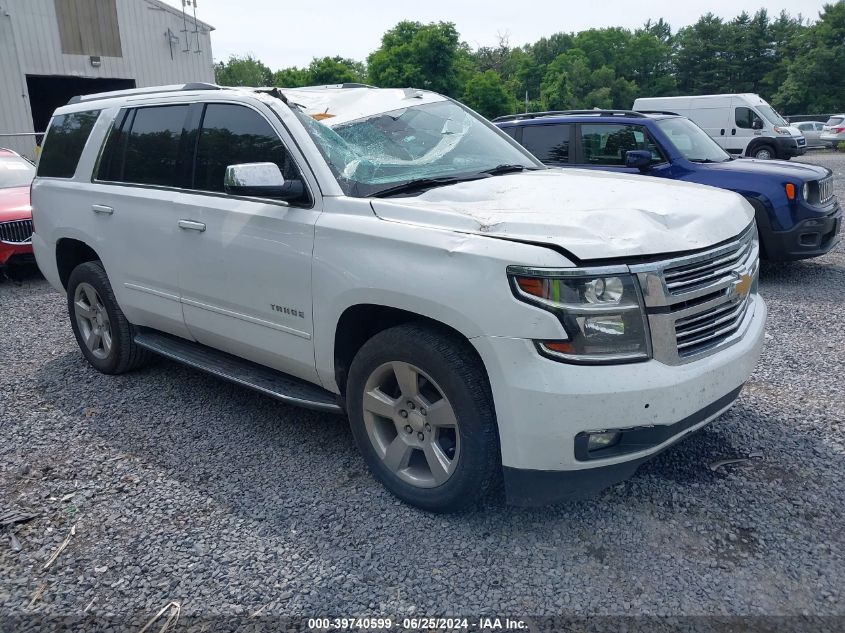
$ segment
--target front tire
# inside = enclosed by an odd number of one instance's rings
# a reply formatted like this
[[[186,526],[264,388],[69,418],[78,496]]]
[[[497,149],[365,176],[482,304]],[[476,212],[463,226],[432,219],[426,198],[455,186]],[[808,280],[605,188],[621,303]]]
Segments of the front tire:
[[[116,301],[107,275],[100,261],[82,263],[71,272],[67,287],[68,310],[73,331],[83,355],[94,368],[105,374],[122,374],[143,365],[149,358],[149,353],[134,343],[134,328],[128,321]]]
[[[776,158],[776,153],[773,147],[769,145],[760,145],[754,149],[752,154],[753,158],[757,159],[766,160],[771,160]]]
[[[500,472],[497,427],[489,384],[480,361],[467,341],[428,325],[410,324],[391,328],[376,335],[364,344],[351,363],[346,394],[347,406],[352,432],[371,472],[393,495],[410,504],[432,512],[455,512],[470,506],[485,497]]]

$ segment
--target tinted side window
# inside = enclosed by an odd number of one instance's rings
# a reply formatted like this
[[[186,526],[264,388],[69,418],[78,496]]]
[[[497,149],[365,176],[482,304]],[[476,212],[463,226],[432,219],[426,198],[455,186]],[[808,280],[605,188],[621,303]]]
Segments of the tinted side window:
[[[42,152],[38,166],[37,175],[47,177],[69,178],[73,176],[87,140],[100,112],[97,110],[61,115],[53,117],[47,134],[42,145]]]
[[[754,121],[759,121],[760,128],[762,128],[762,120],[752,109],[745,107],[737,107],[735,110],[735,123],[738,128],[747,129],[752,129]]]
[[[98,166],[96,176],[96,180],[118,182],[123,179],[123,169],[126,144],[128,137],[127,129],[132,120],[133,112],[122,111],[116,118],[107,138]]]
[[[177,166],[183,127],[188,109],[188,105],[168,106],[140,108],[134,111],[126,140],[121,181],[129,183],[171,186],[177,185]]]
[[[625,166],[625,153],[630,150],[646,150],[651,152],[653,163],[661,162],[663,158],[657,146],[650,138],[644,127],[637,125],[611,124],[581,124],[581,141],[585,162],[589,164],[602,165]]]
[[[278,135],[268,122],[257,112],[245,106],[226,104],[210,104],[206,106],[198,141],[194,177],[194,188],[203,191],[223,192],[226,166],[247,163],[271,162],[277,165],[285,179],[301,179],[300,175],[293,161]]]
[[[510,137],[515,138],[516,134],[517,127],[515,126],[509,126],[511,127],[506,127],[500,128],[503,132],[510,136]]]
[[[567,124],[552,124],[550,125],[527,125],[523,127],[522,144],[541,161],[545,163],[569,163],[570,132],[571,126]]]

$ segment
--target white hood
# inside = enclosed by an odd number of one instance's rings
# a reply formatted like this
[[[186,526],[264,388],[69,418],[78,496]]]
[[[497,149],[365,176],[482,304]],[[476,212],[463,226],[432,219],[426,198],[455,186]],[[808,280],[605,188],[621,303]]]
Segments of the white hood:
[[[412,224],[441,227],[451,230],[559,245],[581,260],[602,259],[681,252],[708,247],[736,236],[752,222],[755,214],[751,205],[737,194],[720,189],[650,177],[588,170],[551,169],[493,177],[431,189],[417,196],[372,200],[373,211],[382,219]]]

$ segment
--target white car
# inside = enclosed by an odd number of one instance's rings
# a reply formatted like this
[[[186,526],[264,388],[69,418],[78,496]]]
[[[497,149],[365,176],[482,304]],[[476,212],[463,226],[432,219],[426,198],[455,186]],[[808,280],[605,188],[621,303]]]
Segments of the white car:
[[[824,125],[820,137],[820,141],[831,147],[838,147],[839,143],[845,142],[845,114],[837,114],[831,116]]]
[[[820,147],[825,147],[827,144],[819,139],[824,129],[825,123],[818,121],[803,121],[793,124],[803,135],[806,141],[807,148]]]
[[[492,124],[451,99],[427,91],[341,86],[286,90],[187,85],[86,96],[58,109],[49,126],[33,189],[36,258],[46,278],[67,297],[70,322],[83,354],[96,369],[114,375],[138,367],[152,351],[297,405],[347,414],[358,446],[374,475],[400,499],[431,511],[453,511],[484,498],[501,476],[510,502],[540,504],[588,494],[630,476],[642,462],[700,428],[731,406],[760,356],[767,307],[757,293],[758,243],[752,207],[735,193],[683,183],[601,172],[548,169]]]

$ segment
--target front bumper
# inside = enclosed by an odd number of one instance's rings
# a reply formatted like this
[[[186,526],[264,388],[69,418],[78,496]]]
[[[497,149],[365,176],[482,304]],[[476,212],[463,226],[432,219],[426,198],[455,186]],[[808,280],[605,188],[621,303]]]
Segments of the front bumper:
[[[520,505],[542,504],[591,494],[631,475],[641,463],[698,429],[727,409],[755,367],[762,349],[766,307],[760,296],[753,296],[754,310],[744,334],[739,341],[715,354],[682,365],[670,366],[654,360],[624,365],[594,366],[569,365],[540,357],[530,340],[480,336],[472,340],[487,368],[496,407],[508,502]],[[581,432],[608,429],[627,429],[651,426],[674,427],[659,444],[620,455],[586,461],[577,460],[575,452],[576,436]]]
[[[782,158],[788,158],[803,155],[807,150],[805,138],[798,139],[794,137],[777,137],[774,139],[775,143],[777,157]]]
[[[33,252],[33,247],[31,243],[9,243],[0,241],[0,267],[16,263],[34,263]]]
[[[764,248],[765,258],[774,261],[790,261],[820,256],[830,251],[839,241],[843,215],[839,202],[835,200],[833,206],[823,210],[807,207],[815,217],[807,218],[797,223],[791,228],[785,231],[774,231],[767,213],[758,213],[756,218],[761,242]]]

